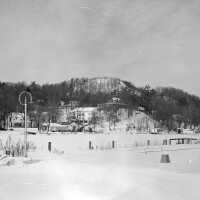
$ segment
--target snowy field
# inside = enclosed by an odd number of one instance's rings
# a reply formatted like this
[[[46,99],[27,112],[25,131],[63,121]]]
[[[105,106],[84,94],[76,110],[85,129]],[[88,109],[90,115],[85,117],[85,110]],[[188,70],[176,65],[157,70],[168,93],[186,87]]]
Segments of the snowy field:
[[[200,180],[200,144],[188,144],[180,145],[162,146],[163,139],[179,137],[186,137],[186,135],[147,135],[115,134],[73,134],[29,135],[27,139],[36,145],[36,150],[33,150],[28,153],[28,158],[7,158],[0,160],[0,200],[23,200],[27,199],[32,200],[91,200],[115,200],[128,199],[144,200],[148,199],[157,200],[200,200],[199,184]],[[23,130],[16,130],[18,131],[0,132],[0,138],[4,144],[9,133],[13,141],[17,141],[19,138],[23,139]],[[171,163],[160,163],[161,154],[168,154],[170,158]],[[48,142],[52,142],[52,152],[48,152]],[[89,150],[88,145],[91,140],[94,150]],[[112,141],[115,141],[115,148],[112,150]],[[187,135],[187,137],[192,137],[199,138],[199,135],[191,136]],[[150,146],[147,146],[147,140],[150,140]],[[10,167],[5,163],[11,161]]]

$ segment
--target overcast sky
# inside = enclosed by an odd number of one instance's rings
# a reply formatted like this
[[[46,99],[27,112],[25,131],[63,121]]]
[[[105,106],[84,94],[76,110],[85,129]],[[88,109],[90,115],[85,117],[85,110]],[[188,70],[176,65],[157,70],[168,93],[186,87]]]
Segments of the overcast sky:
[[[194,94],[200,95],[200,0],[0,0],[0,81],[36,81],[40,83],[53,82],[59,82],[74,77],[79,77],[108,76],[117,77],[131,81],[137,86],[142,86],[149,84],[154,87],[157,86],[172,86],[183,89]]]

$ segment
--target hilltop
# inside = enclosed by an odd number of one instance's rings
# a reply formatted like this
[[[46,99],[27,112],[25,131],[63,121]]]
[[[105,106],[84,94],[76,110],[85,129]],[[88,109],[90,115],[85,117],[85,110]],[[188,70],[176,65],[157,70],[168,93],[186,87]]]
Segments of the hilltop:
[[[81,90],[89,93],[94,94],[101,92],[102,93],[111,93],[116,90],[116,91],[120,92],[121,91],[125,88],[128,87],[132,89],[136,89],[136,87],[132,84],[129,82],[122,80],[118,78],[104,77],[96,77],[92,78],[73,78],[65,82],[73,88],[73,92],[80,92]]]

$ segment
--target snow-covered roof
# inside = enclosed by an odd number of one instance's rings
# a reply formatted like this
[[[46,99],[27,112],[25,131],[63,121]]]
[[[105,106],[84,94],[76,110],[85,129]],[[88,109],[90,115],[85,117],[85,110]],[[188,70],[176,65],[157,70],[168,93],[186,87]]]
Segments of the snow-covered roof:
[[[80,107],[73,109],[81,112],[92,112],[97,110],[97,107]]]

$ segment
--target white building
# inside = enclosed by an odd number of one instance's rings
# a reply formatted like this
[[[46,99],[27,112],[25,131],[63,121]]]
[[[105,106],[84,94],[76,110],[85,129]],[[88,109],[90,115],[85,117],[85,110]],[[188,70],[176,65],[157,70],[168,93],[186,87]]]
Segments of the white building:
[[[24,113],[23,113],[14,112],[10,113],[7,119],[7,124],[8,128],[12,128],[13,126],[13,128],[24,127],[25,123],[25,119],[24,115],[25,117]],[[27,126],[30,127],[31,127],[31,123],[32,124],[29,116],[27,114]]]
[[[15,112],[11,113],[8,117],[8,127],[23,127],[24,125],[24,113],[20,113]]]
[[[94,112],[97,112],[97,107],[78,107],[72,110],[72,111],[77,119],[83,120],[89,122],[92,118]]]

